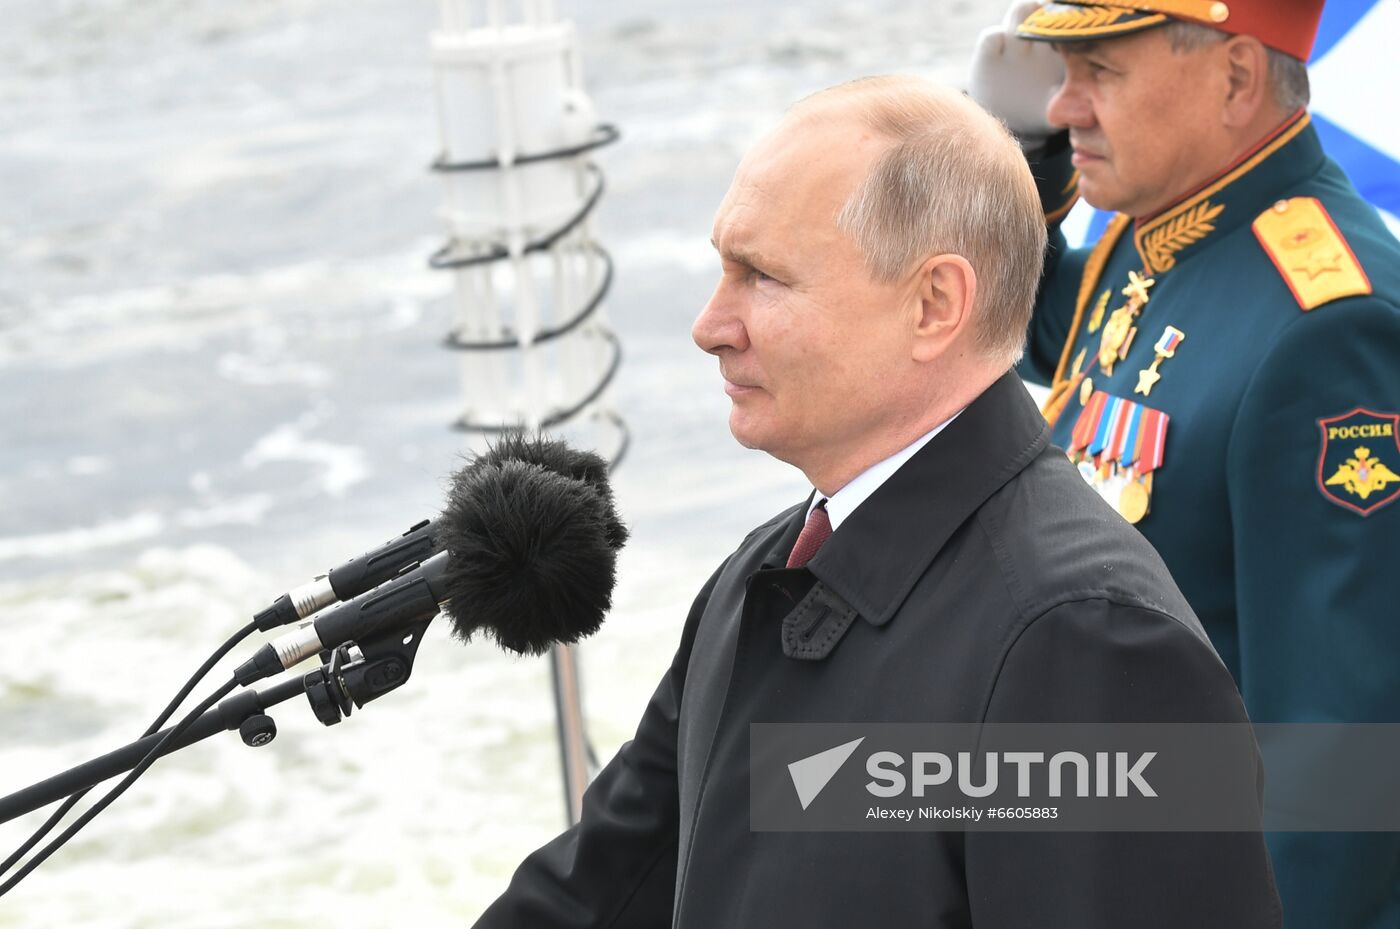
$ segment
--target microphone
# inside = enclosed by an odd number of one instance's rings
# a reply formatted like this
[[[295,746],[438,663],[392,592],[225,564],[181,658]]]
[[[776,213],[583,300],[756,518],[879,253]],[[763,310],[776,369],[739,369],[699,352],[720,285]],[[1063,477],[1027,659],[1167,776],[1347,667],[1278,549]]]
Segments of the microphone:
[[[257,629],[265,632],[306,618],[333,604],[350,600],[377,587],[396,575],[407,566],[425,560],[439,549],[440,528],[435,520],[423,520],[406,530],[403,534],[280,596],[270,606],[253,616]]]
[[[351,600],[382,585],[407,567],[424,561],[444,548],[441,517],[417,522],[403,534],[278,597],[272,604],[253,617],[258,630],[265,632],[306,619],[329,606]],[[527,437],[521,433],[508,433],[464,470],[502,464],[510,460],[535,464],[551,472],[585,482],[597,492],[607,510],[607,537],[613,548],[620,548],[626,541],[627,531],[615,513],[607,462],[594,453],[573,449],[562,441]]]
[[[269,642],[233,673],[237,683],[246,685],[278,673],[329,647],[405,629],[446,611],[455,636],[466,643],[479,634],[492,638],[502,647],[521,654],[539,655],[558,643],[571,644],[597,631],[610,607],[616,571],[616,555],[629,534],[617,515],[603,460],[555,441],[510,439],[455,474],[445,510],[434,523],[443,551],[406,568],[390,581]]]

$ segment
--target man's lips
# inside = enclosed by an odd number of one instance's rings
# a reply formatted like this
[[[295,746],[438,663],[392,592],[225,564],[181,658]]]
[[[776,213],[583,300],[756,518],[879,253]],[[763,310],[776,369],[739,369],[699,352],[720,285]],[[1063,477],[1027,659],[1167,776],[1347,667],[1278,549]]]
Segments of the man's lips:
[[[736,396],[748,392],[754,391],[760,389],[749,383],[746,378],[732,376],[721,369],[721,375],[723,379],[725,392],[731,396]]]
[[[1097,153],[1090,149],[1073,146],[1071,162],[1077,167],[1081,167],[1088,164],[1105,161],[1105,157]]]

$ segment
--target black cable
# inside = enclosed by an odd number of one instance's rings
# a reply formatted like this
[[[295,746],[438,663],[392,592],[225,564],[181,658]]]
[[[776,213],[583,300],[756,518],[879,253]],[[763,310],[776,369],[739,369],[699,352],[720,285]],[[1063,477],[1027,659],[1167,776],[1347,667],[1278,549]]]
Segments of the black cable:
[[[600,397],[615,378],[620,367],[622,356],[621,344],[614,333],[604,330],[593,334],[609,344],[613,351],[609,366],[599,381],[585,397],[571,406],[553,410],[538,423],[537,429],[548,429],[567,422]],[[496,434],[517,431],[523,428],[520,422],[485,422],[473,420],[464,416],[453,422],[453,428],[460,431]]]
[[[616,470],[624,461],[630,448],[631,436],[625,421],[614,411],[609,410],[603,413],[603,417],[614,424],[619,433],[619,443],[609,461],[610,472]]]
[[[620,137],[620,132],[615,125],[603,123],[594,128],[595,135],[593,139],[579,144],[543,152],[522,155],[518,155],[511,161],[509,166],[522,165],[574,157],[616,142]],[[454,172],[488,170],[508,166],[500,158],[495,156],[485,159],[468,162],[448,162],[443,154],[430,165],[431,170],[441,172]]]
[[[257,629],[257,623],[250,623],[232,636],[212,654],[187,682],[156,719],[142,734],[143,738],[151,735],[159,730],[198,684],[219,661]],[[57,825],[90,790],[90,788],[71,795],[27,840],[0,865],[0,877],[7,872]]]
[[[525,243],[520,254],[528,254],[547,250],[585,221],[601,199],[605,188],[603,175],[596,165],[588,164],[584,168],[596,178],[594,188],[576,212],[558,228],[544,237]],[[429,257],[429,267],[435,270],[457,269],[500,261],[511,257],[512,253],[504,245],[496,244],[487,252],[475,255],[452,257],[455,240],[443,245]]]
[[[572,318],[556,326],[539,330],[528,344],[515,337],[493,340],[472,341],[463,339],[454,332],[446,338],[445,343],[449,349],[465,351],[518,349],[527,345],[539,345],[568,334],[582,324],[597,310],[610,289],[614,273],[613,263],[610,254],[595,243],[589,243],[587,249],[602,261],[603,270],[600,281],[590,298]]]
[[[237,680],[231,679],[188,714],[161,739],[123,781],[117,785],[59,836],[31,859],[0,887],[0,897],[4,896],[39,865],[70,840],[86,825],[113,802],[160,757],[166,748],[207,711],[238,687]]]

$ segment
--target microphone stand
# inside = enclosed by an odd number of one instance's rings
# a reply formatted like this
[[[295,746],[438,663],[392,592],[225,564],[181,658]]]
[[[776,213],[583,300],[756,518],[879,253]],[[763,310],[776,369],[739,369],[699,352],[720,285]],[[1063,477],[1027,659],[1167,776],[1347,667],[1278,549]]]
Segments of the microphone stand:
[[[162,757],[224,731],[238,730],[246,746],[260,747],[273,741],[278,729],[266,710],[305,692],[315,717],[326,726],[335,724],[358,708],[407,682],[422,635],[433,617],[421,622],[322,652],[321,668],[261,690],[246,690],[228,698],[206,712],[160,752]],[[169,727],[0,799],[0,824],[9,821],[135,768],[169,731]]]
[[[275,723],[264,713],[268,709],[306,691],[305,678],[296,678],[278,684],[263,691],[245,691],[230,697],[205,713],[162,751],[165,756],[223,731],[239,730],[246,745],[259,746],[269,743],[276,734]],[[13,819],[135,768],[171,729],[167,728],[0,799],[0,824]]]

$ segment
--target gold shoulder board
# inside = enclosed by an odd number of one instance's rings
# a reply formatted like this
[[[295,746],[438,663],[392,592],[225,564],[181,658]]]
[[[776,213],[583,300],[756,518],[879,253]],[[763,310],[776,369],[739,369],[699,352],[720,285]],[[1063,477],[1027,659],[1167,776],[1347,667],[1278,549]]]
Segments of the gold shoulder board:
[[[1256,218],[1251,228],[1287,284],[1303,311],[1308,311],[1340,298],[1373,293],[1369,280],[1346,241],[1318,199],[1307,197],[1297,197],[1279,201]]]

